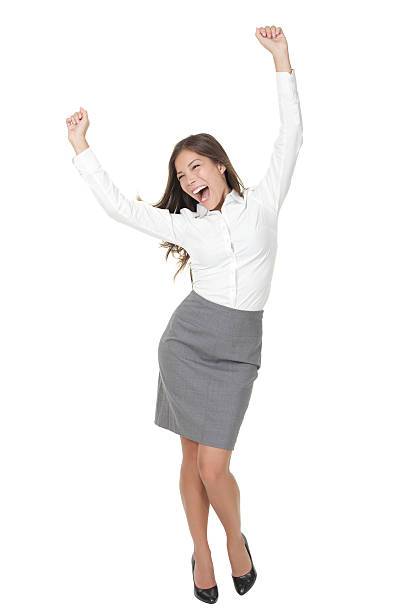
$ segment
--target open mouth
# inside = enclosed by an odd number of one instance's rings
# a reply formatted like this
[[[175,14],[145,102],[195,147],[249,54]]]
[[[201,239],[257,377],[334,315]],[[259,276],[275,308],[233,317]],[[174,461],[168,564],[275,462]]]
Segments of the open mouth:
[[[205,187],[196,194],[195,194],[198,199],[198,200],[200,203],[204,202],[208,200],[210,196],[210,192],[209,187]]]

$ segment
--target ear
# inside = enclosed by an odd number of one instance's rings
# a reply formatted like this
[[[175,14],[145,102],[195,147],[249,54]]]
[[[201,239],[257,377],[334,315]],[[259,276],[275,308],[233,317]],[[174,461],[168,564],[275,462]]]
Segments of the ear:
[[[226,168],[224,164],[218,163],[217,166],[219,170],[219,171],[222,175],[226,170]]]

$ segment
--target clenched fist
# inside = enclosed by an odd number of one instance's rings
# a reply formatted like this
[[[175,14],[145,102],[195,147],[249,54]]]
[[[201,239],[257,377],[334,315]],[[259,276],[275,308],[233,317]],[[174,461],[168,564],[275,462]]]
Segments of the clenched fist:
[[[66,123],[68,128],[68,138],[71,143],[76,142],[85,138],[86,133],[89,126],[89,121],[87,112],[84,108],[80,107],[80,111],[75,113],[71,116],[66,119]]]
[[[283,33],[282,28],[274,26],[266,26],[262,28],[257,27],[256,30],[255,35],[261,44],[269,51],[273,54],[280,54],[287,51],[288,45],[285,37]]]

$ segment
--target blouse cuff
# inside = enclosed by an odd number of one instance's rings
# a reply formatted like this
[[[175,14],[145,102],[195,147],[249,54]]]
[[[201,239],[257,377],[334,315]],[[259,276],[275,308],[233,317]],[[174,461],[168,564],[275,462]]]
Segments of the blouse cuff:
[[[291,73],[286,71],[282,72],[276,72],[276,76],[277,88],[280,96],[284,98],[296,98],[297,94],[297,88],[295,72],[293,68]]]
[[[100,168],[100,164],[97,158],[89,146],[88,148],[82,151],[78,154],[73,157],[72,160],[73,165],[76,167],[81,174],[90,174]]]

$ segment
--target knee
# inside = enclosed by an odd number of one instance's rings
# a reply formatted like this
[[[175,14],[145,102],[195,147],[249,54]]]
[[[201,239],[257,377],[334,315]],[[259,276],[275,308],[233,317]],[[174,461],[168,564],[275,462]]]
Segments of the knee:
[[[213,485],[221,480],[228,472],[227,467],[221,462],[207,461],[199,458],[197,462],[200,477],[203,483],[207,485]]]

